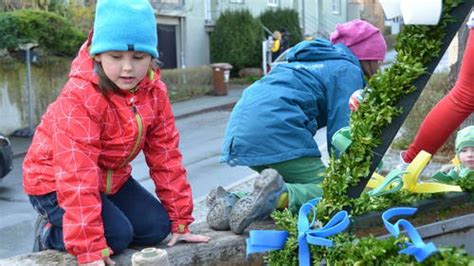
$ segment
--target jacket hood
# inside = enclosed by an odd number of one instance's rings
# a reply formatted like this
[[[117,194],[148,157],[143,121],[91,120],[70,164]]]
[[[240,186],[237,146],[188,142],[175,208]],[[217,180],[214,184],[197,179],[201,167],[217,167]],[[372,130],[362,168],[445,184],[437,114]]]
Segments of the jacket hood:
[[[359,61],[355,55],[343,44],[332,44],[329,40],[322,38],[318,38],[311,41],[303,41],[294,46],[287,54],[287,59],[289,62],[300,61],[314,61],[335,60],[340,59],[347,60],[356,64],[357,66]]]
[[[81,47],[76,58],[72,61],[71,68],[69,75],[69,78],[77,78],[89,81],[95,84],[98,84],[99,80],[98,76],[94,74],[94,62],[93,57],[90,56],[89,52],[89,48],[91,44],[92,36],[92,30],[88,36],[87,40]]]

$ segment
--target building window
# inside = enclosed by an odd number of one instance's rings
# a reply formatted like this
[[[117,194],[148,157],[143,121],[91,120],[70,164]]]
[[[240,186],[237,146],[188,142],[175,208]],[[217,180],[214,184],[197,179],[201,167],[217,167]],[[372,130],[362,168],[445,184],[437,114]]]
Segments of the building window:
[[[332,0],[332,10],[333,14],[340,14],[341,12],[341,1],[339,0]]]
[[[244,4],[244,0],[229,0],[230,3],[243,4]]]
[[[278,5],[278,0],[267,0],[267,4],[268,6],[277,7]]]

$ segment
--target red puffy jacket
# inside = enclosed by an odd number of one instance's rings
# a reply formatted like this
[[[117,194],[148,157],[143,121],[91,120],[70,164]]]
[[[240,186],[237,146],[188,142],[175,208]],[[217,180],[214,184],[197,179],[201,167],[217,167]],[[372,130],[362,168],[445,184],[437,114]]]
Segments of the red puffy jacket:
[[[37,129],[23,165],[23,183],[25,192],[30,195],[42,195],[56,191],[60,207],[64,209],[63,226],[64,240],[66,248],[71,254],[76,255],[80,263],[102,259],[102,252],[108,249],[105,238],[101,216],[101,202],[99,193],[115,194],[131,176],[130,162],[143,149],[150,171],[150,175],[156,187],[156,193],[169,214],[172,224],[172,232],[184,233],[189,231],[187,226],[193,221],[192,212],[193,206],[191,189],[186,177],[186,172],[182,164],[182,157],[178,147],[179,138],[165,85],[160,79],[158,71],[143,80],[139,85],[135,94],[111,95],[108,100],[94,88],[98,83],[98,78],[93,71],[93,61],[88,52],[90,38],[81,48],[78,55],[73,61],[68,81],[55,102],[49,105]]]

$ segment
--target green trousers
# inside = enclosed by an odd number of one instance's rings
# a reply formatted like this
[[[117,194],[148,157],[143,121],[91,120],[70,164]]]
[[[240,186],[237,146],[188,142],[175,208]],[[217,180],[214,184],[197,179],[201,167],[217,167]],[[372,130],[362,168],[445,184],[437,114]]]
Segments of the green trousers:
[[[303,157],[287,161],[267,165],[251,166],[250,168],[260,173],[265,169],[272,168],[276,170],[283,178],[287,186],[288,192],[288,208],[294,213],[298,213],[300,206],[308,201],[317,197],[321,197],[323,193],[321,186],[324,176],[325,167],[320,157]]]

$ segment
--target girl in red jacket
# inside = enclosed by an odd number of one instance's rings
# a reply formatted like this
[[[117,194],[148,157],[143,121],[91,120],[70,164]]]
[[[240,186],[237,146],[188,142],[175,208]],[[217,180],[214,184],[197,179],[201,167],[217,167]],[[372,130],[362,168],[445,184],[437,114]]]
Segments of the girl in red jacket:
[[[152,69],[152,59],[158,57],[156,21],[152,7],[147,0],[100,0],[97,6],[93,33],[82,47],[73,62],[68,81],[58,97],[48,108],[37,129],[23,166],[23,177],[24,189],[36,211],[40,214],[35,231],[35,250],[53,249],[66,250],[77,257],[79,264],[95,265],[114,264],[109,255],[120,253],[131,244],[143,246],[157,245],[171,233],[170,246],[180,240],[195,242],[207,242],[209,237],[191,234],[187,226],[193,222],[192,211],[193,207],[191,190],[178,148],[178,136],[165,85],[160,79],[160,71]],[[150,170],[150,176],[155,184],[158,200],[132,178],[130,163],[142,149]]]
[[[412,161],[422,149],[432,154],[436,153],[438,149],[442,146],[449,137],[462,123],[470,115],[474,112],[474,12],[472,12],[468,23],[469,31],[469,35],[458,79],[455,85],[449,93],[431,110],[422,123],[418,132],[413,142],[406,151],[401,154],[402,164],[402,168]]]

